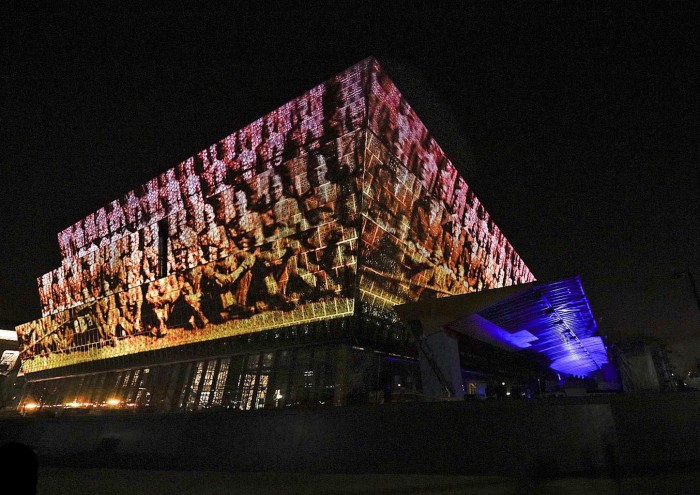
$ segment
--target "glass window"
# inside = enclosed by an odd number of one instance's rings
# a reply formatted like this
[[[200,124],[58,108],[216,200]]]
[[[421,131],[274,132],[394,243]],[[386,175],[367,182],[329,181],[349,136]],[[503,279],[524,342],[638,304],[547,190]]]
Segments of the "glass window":
[[[196,366],[196,370],[193,376],[186,403],[185,409],[189,411],[193,410],[196,406],[197,401],[198,397],[198,393],[203,374],[206,368],[206,361],[199,361]]]
[[[267,393],[269,377],[268,373],[261,372],[261,373],[258,379],[253,407],[256,409],[264,408],[265,404],[265,398]]]
[[[148,389],[151,377],[151,373],[149,368],[142,369],[141,378],[139,382],[134,402],[135,402],[137,406],[141,407],[149,405],[151,395]]]
[[[298,348],[296,352],[292,377],[293,382],[291,388],[291,395],[289,403],[295,405],[304,405],[309,403],[310,397],[310,389],[313,385],[314,377],[313,369],[311,367],[311,349],[307,348]]]
[[[265,369],[269,369],[272,367],[273,357],[273,353],[266,353],[262,355],[262,359],[261,368]]]
[[[129,404],[133,404],[135,400],[138,390],[142,370],[138,369],[134,371],[128,385],[128,393],[126,397],[126,402]]]
[[[271,375],[269,389],[272,392],[267,396],[266,403],[267,407],[282,407],[287,403],[288,397],[288,389],[290,377],[290,364],[292,352],[288,350],[277,351],[273,366],[273,371]]]
[[[250,370],[257,370],[259,366],[261,357],[260,354],[254,354],[248,356],[247,369]]]
[[[233,356],[229,366],[222,405],[227,408],[232,408],[239,409],[241,404],[241,398],[245,360],[245,356]]]
[[[103,372],[102,374],[96,375],[92,385],[91,386],[89,402],[96,405],[100,405],[103,401],[102,396],[103,395],[102,390],[104,386],[107,374]]]
[[[199,400],[198,404],[197,409],[201,409],[209,407],[209,404],[212,393],[212,388],[214,381],[215,372],[216,370],[217,360],[212,360],[208,362],[208,363],[202,384]]]
[[[316,391],[315,395],[318,405],[333,405],[335,383],[334,378],[335,349],[331,347],[323,347],[316,350],[314,357],[316,373]]]
[[[239,406],[240,410],[249,410],[253,407],[254,401],[254,392],[256,377],[256,373],[247,373],[241,376],[241,398]]]
[[[182,381],[179,383],[182,383],[180,393],[178,404],[178,409],[184,409],[186,404],[189,392],[191,389],[190,382],[193,371],[193,363],[187,363],[184,367],[181,372]]]
[[[219,370],[215,378],[214,390],[212,399],[211,403],[212,407],[217,407],[222,405],[223,398],[224,394],[225,384],[226,384],[230,361],[230,358],[223,358],[220,362]]]

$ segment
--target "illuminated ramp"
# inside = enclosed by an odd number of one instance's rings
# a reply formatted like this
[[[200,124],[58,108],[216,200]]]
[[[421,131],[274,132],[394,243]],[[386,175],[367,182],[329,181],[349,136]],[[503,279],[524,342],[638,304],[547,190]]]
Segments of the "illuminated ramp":
[[[531,354],[533,358],[546,361],[553,370],[571,375],[587,375],[599,369],[608,362],[607,352],[602,340],[597,334],[597,326],[578,276],[547,283],[538,282],[397,306],[397,311],[404,321],[420,321],[426,333],[433,333],[446,330],[461,333],[509,352]]]

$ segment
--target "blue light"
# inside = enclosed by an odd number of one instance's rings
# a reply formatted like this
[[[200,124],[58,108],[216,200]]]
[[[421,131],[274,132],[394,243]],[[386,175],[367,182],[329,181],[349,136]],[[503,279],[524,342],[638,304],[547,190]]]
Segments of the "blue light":
[[[527,349],[546,356],[552,369],[562,373],[574,375],[587,375],[601,368],[608,360],[606,349],[601,338],[596,335],[597,326],[579,278],[574,277],[551,283],[537,284],[533,289],[499,302],[477,314],[492,324],[488,331],[491,335],[491,340],[497,340],[510,346],[514,349]]]

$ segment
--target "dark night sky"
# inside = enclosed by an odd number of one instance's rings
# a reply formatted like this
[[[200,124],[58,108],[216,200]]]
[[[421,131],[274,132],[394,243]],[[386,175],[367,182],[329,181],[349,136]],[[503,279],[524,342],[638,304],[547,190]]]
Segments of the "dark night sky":
[[[487,4],[457,9],[366,7],[340,2],[333,7],[278,11],[141,12],[112,11],[17,13],[2,16],[2,98],[0,102],[0,203],[2,215],[0,278],[0,317],[24,322],[40,315],[35,278],[59,265],[57,232],[148,179],[367,56],[375,55],[398,68],[393,78],[539,280],[580,274],[602,332],[614,338],[639,331],[666,337],[686,364],[700,354],[700,316],[687,275],[675,279],[671,274],[689,268],[700,284],[700,212],[698,168],[699,60],[696,40],[700,16],[692,2],[669,3],[667,9],[644,13],[557,4],[502,11]],[[423,89],[415,90],[411,75],[421,76]],[[447,116],[431,115],[433,107],[447,109]]]

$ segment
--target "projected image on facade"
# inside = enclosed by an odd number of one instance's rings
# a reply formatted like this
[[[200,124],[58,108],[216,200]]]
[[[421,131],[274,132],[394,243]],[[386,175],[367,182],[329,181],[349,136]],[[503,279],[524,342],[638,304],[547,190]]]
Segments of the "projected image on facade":
[[[44,318],[18,327],[27,372],[63,365],[353,314],[357,256],[359,185],[364,134],[354,131],[364,120],[365,107],[360,78],[364,64],[360,64],[187,160],[58,234],[64,259],[60,267],[37,280]]]
[[[372,132],[368,132],[363,182],[362,261],[360,271],[361,300],[372,307],[390,309],[394,305],[425,298],[446,296],[530,282],[535,279],[471,190],[395,86],[376,64],[370,75],[368,125]]]
[[[523,283],[535,279],[403,97],[374,61],[366,60],[186,160],[59,233],[59,243],[63,259],[61,266],[37,279],[43,318],[18,327],[24,369],[27,373],[84,362],[356,314],[356,300],[367,310],[394,321],[393,304]]]

